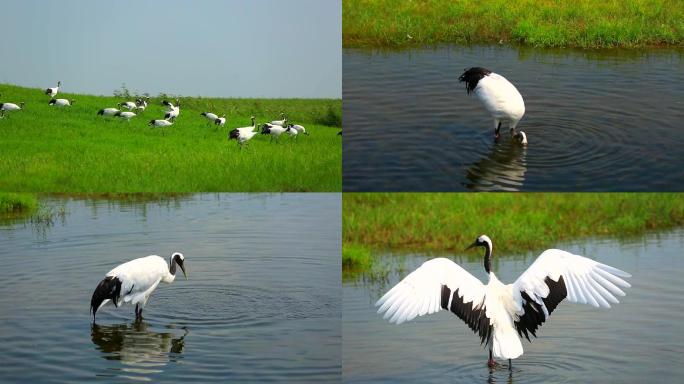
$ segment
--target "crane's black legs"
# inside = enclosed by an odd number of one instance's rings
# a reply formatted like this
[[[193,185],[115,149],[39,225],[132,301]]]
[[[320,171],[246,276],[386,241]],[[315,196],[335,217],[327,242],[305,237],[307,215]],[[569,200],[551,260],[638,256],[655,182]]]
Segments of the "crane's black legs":
[[[489,354],[488,367],[490,368],[494,368],[496,366],[496,362],[494,361],[492,353],[492,349],[490,349]]]
[[[495,130],[495,140],[498,140],[500,136],[501,121],[499,121],[499,122],[496,129]]]
[[[512,363],[511,359],[508,359],[509,363],[509,370],[512,370]]]
[[[135,311],[136,317],[136,321],[138,321],[142,320],[142,313],[143,309],[141,305],[139,308],[139,304],[136,304]]]

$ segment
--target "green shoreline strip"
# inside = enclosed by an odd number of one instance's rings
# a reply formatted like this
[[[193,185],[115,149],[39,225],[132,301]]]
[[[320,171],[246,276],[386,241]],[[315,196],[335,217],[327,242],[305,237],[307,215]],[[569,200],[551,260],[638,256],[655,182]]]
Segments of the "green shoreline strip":
[[[684,46],[684,0],[589,0],[562,1],[544,0],[484,0],[478,1],[456,0],[431,0],[419,1],[397,0],[344,0],[343,5],[343,44],[344,48],[379,47],[393,48],[426,46],[444,43],[461,44],[517,44],[541,47],[579,47],[583,48]]]
[[[39,206],[37,196],[33,194],[23,193],[10,193],[0,192],[0,219],[10,219],[28,216],[36,212]]]
[[[593,237],[628,238],[652,232],[684,226],[684,193],[419,193],[344,193],[343,198],[343,269],[369,270],[373,266],[373,251],[455,253],[460,252],[481,234],[488,234],[494,241],[498,254],[519,253],[543,249],[561,242]]]

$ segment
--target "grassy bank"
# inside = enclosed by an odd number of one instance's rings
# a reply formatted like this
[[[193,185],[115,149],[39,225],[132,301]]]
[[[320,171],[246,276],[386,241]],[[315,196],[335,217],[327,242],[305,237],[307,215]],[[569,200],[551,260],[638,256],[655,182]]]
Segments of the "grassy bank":
[[[341,100],[303,99],[250,99],[182,98],[181,115],[173,126],[165,128],[164,136],[160,129],[147,127],[148,120],[163,118],[164,113],[160,98],[152,98],[149,108],[129,122],[97,116],[98,109],[115,106],[122,98],[60,93],[59,97],[77,100],[71,108],[61,110],[47,105],[49,98],[40,90],[0,84],[1,100],[5,102],[26,102],[25,110],[11,113],[0,122],[0,190],[43,192],[114,192],[281,191],[341,191],[341,137],[337,135],[341,121]],[[285,112],[292,123],[303,124],[311,135],[294,142],[283,136],[280,144],[270,143],[268,136],[260,135],[252,139],[247,150],[240,151],[235,141],[228,142],[227,134],[230,129],[250,125],[249,117],[255,114],[258,123],[278,119],[281,112]],[[216,130],[199,114],[208,110],[227,115],[226,127]]]
[[[517,253],[544,249],[560,242],[592,237],[605,237],[625,238],[684,225],[684,194],[668,193],[494,193],[426,194],[404,193],[382,194],[347,193],[343,195],[343,267],[353,269],[369,269],[372,265],[374,251],[462,252],[479,234],[486,234],[493,238],[498,254]]]
[[[8,193],[0,192],[0,220],[5,219],[11,219],[24,216],[27,216],[35,212],[38,208],[38,200],[36,196],[32,194],[20,193]]]
[[[440,43],[475,44],[484,43],[509,43],[548,47],[632,47],[684,45],[684,2],[677,0],[580,0],[573,1],[531,0],[510,1],[506,0],[436,0],[416,1],[394,0],[344,0],[343,5],[343,46],[348,47],[400,47],[430,45]]]

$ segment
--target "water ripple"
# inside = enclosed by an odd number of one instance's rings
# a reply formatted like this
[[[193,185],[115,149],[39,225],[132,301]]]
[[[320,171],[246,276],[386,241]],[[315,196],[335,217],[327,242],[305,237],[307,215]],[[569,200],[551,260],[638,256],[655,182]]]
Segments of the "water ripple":
[[[684,98],[684,64],[680,51],[657,51],[652,54],[620,56],[617,52],[589,55],[582,51],[530,50],[496,47],[447,47],[396,52],[381,52],[362,50],[345,50],[343,57],[344,75],[344,188],[349,191],[371,191],[533,190],[684,190],[684,159],[681,155],[684,138],[679,132],[684,113],[681,102]],[[462,70],[473,65],[490,67],[513,81],[526,99],[526,113],[518,128],[527,132],[529,144],[524,150],[512,144],[506,131],[498,144],[493,143],[493,123],[476,97],[468,97],[457,79]]]

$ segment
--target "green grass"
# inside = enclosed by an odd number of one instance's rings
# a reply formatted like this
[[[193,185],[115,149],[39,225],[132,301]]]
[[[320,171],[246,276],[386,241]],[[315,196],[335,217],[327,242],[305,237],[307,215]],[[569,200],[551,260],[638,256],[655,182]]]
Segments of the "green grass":
[[[586,48],[609,47],[681,46],[684,42],[684,0],[583,0],[569,1],[547,0],[483,0],[479,1],[457,0],[426,0],[422,1],[392,0],[344,0],[343,5],[343,46],[348,47],[399,47],[433,45],[440,43],[474,44],[489,43],[508,43],[547,47],[581,47]]]
[[[684,226],[684,194],[670,193],[460,193],[453,194],[425,193],[344,193],[343,198],[343,266],[347,269],[368,269],[372,267],[373,253],[418,251],[432,253],[460,253],[481,234],[488,234],[493,240],[498,254],[519,253],[544,249],[560,242],[596,237],[628,238],[654,231]]]
[[[165,135],[160,128],[147,127],[148,120],[164,118],[160,98],[153,98],[148,109],[129,123],[110,117],[96,116],[98,109],[115,106],[122,98],[60,93],[59,97],[77,100],[72,107],[61,110],[47,105],[49,98],[41,90],[6,85],[0,85],[1,100],[5,102],[26,102],[25,110],[11,113],[0,122],[0,190],[56,193],[181,192],[324,191],[341,191],[341,137],[337,135],[341,121],[341,100],[311,99],[231,99],[182,97],[181,115],[173,126],[165,128]],[[251,140],[248,149],[240,151],[235,141],[228,142],[227,134],[230,129],[250,125],[249,116],[256,115],[258,124],[279,118],[280,112],[285,112],[291,122],[304,125],[310,134],[294,142],[283,136],[280,144],[269,143],[269,136],[259,135]],[[216,130],[199,114],[208,110],[227,115],[228,121],[223,129]]]
[[[14,219],[14,218],[27,216],[35,212],[39,206],[37,197],[33,194],[23,193],[8,193],[0,192],[0,220],[9,219]]]
[[[347,270],[356,269],[364,270],[372,267],[373,262],[371,253],[369,249],[365,247],[353,244],[343,247],[342,258],[342,267]]]

